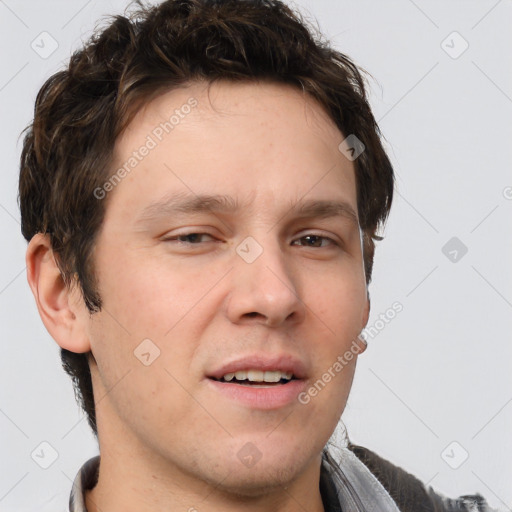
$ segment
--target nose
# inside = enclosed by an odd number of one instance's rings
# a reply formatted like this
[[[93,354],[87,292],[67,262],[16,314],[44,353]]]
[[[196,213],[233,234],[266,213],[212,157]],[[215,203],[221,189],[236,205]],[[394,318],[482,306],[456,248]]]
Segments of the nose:
[[[301,281],[290,260],[290,256],[284,253],[278,243],[267,234],[263,243],[258,243],[254,238],[250,237],[249,241],[238,246],[234,259],[235,263],[231,276],[231,290],[228,302],[228,315],[231,321],[236,324],[261,324],[271,327],[296,324],[302,321],[305,317],[306,307],[301,297]]]

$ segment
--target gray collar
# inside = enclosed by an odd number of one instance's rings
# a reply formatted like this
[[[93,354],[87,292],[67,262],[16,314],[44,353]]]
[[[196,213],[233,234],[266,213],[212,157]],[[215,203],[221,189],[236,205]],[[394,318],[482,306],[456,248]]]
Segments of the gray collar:
[[[379,481],[348,447],[329,448],[329,458],[324,457],[322,461],[323,468],[327,471],[332,479],[337,494],[337,498],[342,511],[359,512],[371,512],[377,510],[381,512],[400,512],[395,502]]]

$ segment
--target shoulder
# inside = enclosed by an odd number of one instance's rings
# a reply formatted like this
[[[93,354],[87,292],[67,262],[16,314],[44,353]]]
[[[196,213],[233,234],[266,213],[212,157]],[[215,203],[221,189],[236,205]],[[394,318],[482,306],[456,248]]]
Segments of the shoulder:
[[[348,447],[379,481],[396,503],[400,510],[404,512],[492,512],[483,497],[478,494],[462,496],[455,499],[449,499],[435,492],[431,487],[427,488],[418,478],[366,448],[349,443]]]
[[[100,455],[88,459],[80,468],[75,477],[69,499],[69,512],[87,512],[85,504],[86,491],[92,489],[96,484],[98,480],[100,459]]]

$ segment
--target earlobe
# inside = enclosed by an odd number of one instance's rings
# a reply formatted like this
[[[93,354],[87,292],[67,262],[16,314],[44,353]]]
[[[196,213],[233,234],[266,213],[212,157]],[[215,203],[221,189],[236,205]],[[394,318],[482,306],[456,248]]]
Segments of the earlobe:
[[[66,285],[57,264],[51,246],[49,236],[39,233],[34,236],[29,243],[26,254],[27,280],[34,296],[39,313],[44,324],[49,333],[59,346],[73,352],[81,353],[90,351],[90,345],[83,322],[83,315],[79,314],[80,305],[71,300],[73,294]]]

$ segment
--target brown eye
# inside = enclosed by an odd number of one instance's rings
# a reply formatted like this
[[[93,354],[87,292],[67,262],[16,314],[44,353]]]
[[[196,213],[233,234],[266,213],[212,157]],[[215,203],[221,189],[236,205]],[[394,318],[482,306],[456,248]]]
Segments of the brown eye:
[[[328,237],[313,234],[309,234],[302,237],[297,240],[307,240],[307,244],[300,244],[307,247],[318,248],[326,247],[334,245],[339,245],[335,241]],[[323,244],[323,241],[327,241],[327,244]]]
[[[192,245],[199,245],[201,237],[206,236],[212,238],[214,238],[207,233],[200,233],[194,232],[192,233],[188,233],[178,234],[171,237],[164,238],[163,241],[167,242],[176,241],[180,243]]]

